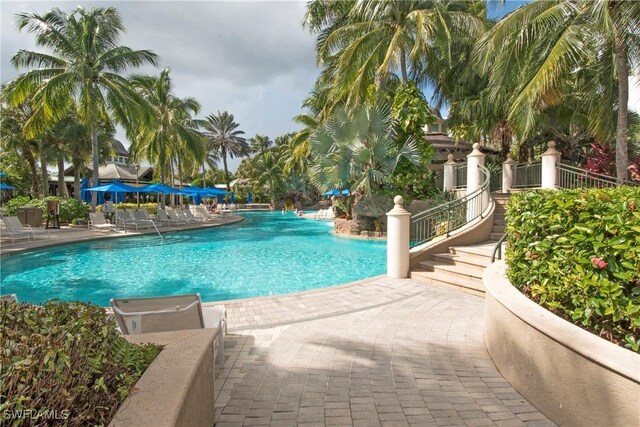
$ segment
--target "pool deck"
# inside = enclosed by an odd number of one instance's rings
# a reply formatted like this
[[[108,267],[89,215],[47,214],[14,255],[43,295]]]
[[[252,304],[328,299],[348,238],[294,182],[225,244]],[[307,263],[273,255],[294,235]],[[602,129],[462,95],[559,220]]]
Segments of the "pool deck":
[[[292,426],[549,426],[555,425],[517,393],[496,369],[484,347],[483,338],[484,298],[454,290],[407,279],[393,279],[380,276],[348,284],[285,295],[226,301],[229,332],[225,338],[225,366],[216,373],[216,425],[220,427],[253,425]],[[34,241],[1,242],[0,249],[2,255],[53,245],[107,238],[124,237],[123,233],[90,232],[86,228],[64,227]],[[217,223],[181,228],[177,231],[224,225],[241,221],[242,217],[226,215]],[[141,235],[130,231],[126,236]]]
[[[548,426],[555,425],[517,393],[496,369],[484,347],[483,338],[484,298],[451,289],[434,286],[408,279],[391,279],[382,276],[350,284],[287,295],[223,302],[228,310],[229,332],[225,339],[226,363],[217,376],[216,421],[218,427],[256,425],[285,426],[528,426]]]
[[[8,236],[2,235],[2,230],[0,230],[0,256],[7,256],[13,253],[50,246],[102,239],[123,238],[144,235],[156,235],[155,229],[137,231],[133,230],[121,231],[89,231],[87,225],[82,226],[63,226],[59,229],[53,229],[45,230],[45,227],[34,228],[35,240],[17,239],[13,244]],[[240,216],[229,214],[219,216],[215,221],[204,223],[200,223],[188,226],[172,227],[163,227],[159,229],[162,234],[215,227],[241,222],[244,218]]]

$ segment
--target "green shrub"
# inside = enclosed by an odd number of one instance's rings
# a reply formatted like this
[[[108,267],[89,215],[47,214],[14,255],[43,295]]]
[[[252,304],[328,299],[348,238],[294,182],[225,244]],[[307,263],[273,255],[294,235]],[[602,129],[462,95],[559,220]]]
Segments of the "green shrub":
[[[60,201],[60,212],[59,217],[60,221],[68,223],[77,218],[88,218],[88,214],[91,206],[79,200],[71,198],[63,198],[56,196],[50,196],[46,198],[29,199],[28,197],[19,196],[12,199],[4,205],[7,215],[16,215],[16,209],[22,207],[42,208],[43,218],[46,218],[47,214],[47,201],[52,200],[56,200]]]
[[[509,280],[530,298],[554,313],[611,341],[635,351],[640,351],[640,188],[620,187],[608,189],[588,189],[565,191],[543,191],[514,194],[508,203],[507,222],[508,241],[506,255]]]
[[[129,343],[117,332],[115,322],[106,315],[104,309],[95,305],[76,302],[50,302],[43,306],[9,303],[0,303],[0,367],[0,414],[6,418],[9,413],[11,425],[33,424],[33,420],[28,417],[10,416],[17,411],[32,411],[36,413],[55,410],[58,417],[69,416],[65,422],[58,419],[57,423],[73,426],[96,425],[106,425],[147,367],[160,351],[160,347],[152,345],[139,346]],[[53,424],[54,420],[40,420],[34,424],[42,425]]]

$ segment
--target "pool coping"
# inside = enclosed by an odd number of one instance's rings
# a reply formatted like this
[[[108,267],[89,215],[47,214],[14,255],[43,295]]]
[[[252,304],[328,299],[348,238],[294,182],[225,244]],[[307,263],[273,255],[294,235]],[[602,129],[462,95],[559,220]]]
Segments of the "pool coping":
[[[52,241],[51,238],[24,242],[21,243],[36,244],[35,246],[21,247],[12,247],[6,248],[6,245],[13,245],[13,243],[2,243],[0,246],[0,260],[5,259],[11,256],[30,251],[81,243],[98,241],[106,239],[112,239],[138,237],[147,235],[154,235],[157,233],[145,233],[136,231],[123,233],[113,234],[104,233],[96,234],[97,232],[85,229],[86,235],[73,238],[69,238],[61,237],[61,240]],[[179,228],[168,228],[161,233],[164,234],[206,229],[236,224],[245,220],[245,218],[237,215],[227,215],[228,221],[217,223],[202,223],[187,227]],[[75,231],[82,232],[80,229]]]

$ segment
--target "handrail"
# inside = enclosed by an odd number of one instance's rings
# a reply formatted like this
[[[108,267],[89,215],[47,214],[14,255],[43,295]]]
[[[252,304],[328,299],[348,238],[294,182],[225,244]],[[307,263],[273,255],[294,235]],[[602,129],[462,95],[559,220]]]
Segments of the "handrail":
[[[489,202],[490,172],[483,166],[478,166],[480,171],[485,176],[478,189],[462,198],[451,201],[439,206],[430,209],[413,216],[411,220],[411,228],[410,247],[414,247],[432,240],[437,237],[444,235],[449,236],[451,232],[462,227],[472,221],[482,216]]]
[[[542,168],[541,161],[538,161],[530,163],[522,163],[515,165],[515,171],[513,188],[535,188],[541,186],[542,176]]]
[[[501,261],[502,257],[502,244],[506,239],[507,235],[505,232],[500,238],[494,247],[493,252],[492,251],[491,263],[494,263],[496,259]]]
[[[567,189],[591,187],[602,188],[615,186],[619,185],[615,177],[593,172],[573,166],[568,165],[561,163],[556,164],[557,178],[557,187]],[[640,186],[640,182],[624,180],[622,185]]]

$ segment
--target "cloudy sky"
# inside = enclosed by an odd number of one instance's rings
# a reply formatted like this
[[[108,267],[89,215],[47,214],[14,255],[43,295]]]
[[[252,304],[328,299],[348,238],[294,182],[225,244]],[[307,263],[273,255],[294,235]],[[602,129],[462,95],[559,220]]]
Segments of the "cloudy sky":
[[[121,44],[136,49],[150,49],[160,56],[160,67],[142,69],[138,72],[158,74],[161,68],[170,67],[176,95],[183,97],[189,96],[197,98],[202,106],[199,117],[225,110],[231,112],[248,138],[262,133],[272,138],[300,128],[290,119],[301,112],[301,104],[311,88],[318,74],[314,56],[314,38],[301,28],[306,1],[121,1],[99,2],[49,2],[1,0],[0,5],[0,80],[4,83],[15,77],[18,72],[10,63],[10,58],[20,49],[36,50],[33,36],[24,31],[18,32],[15,25],[15,14],[19,12],[43,12],[55,6],[70,13],[79,3],[85,7],[98,6],[115,6],[121,15],[126,31],[121,40]],[[492,3],[491,17],[500,16],[526,2],[508,0],[504,6]],[[629,102],[640,111],[640,99],[632,95]],[[123,134],[119,132],[117,137],[129,146]],[[231,162],[230,167],[235,170],[238,160]]]
[[[258,133],[268,135],[271,139],[300,127],[290,119],[301,112],[300,106],[316,79],[318,72],[315,64],[314,39],[301,26],[306,4],[302,1],[260,2],[236,1],[113,1],[109,2],[82,2],[82,6],[115,6],[121,15],[126,31],[121,40],[121,44],[136,49],[150,49],[160,56],[160,68],[170,68],[176,94],[181,97],[193,96],[203,105],[199,117],[225,110],[233,114],[241,129],[250,137]],[[19,33],[15,26],[15,13],[26,11],[44,12],[54,6],[70,12],[79,2],[1,1],[1,59],[0,78],[3,83],[15,77],[18,73],[10,63],[10,59],[20,48],[36,49],[33,36],[24,31]],[[160,71],[149,68],[142,71],[156,74]],[[118,136],[127,145],[123,135]]]

